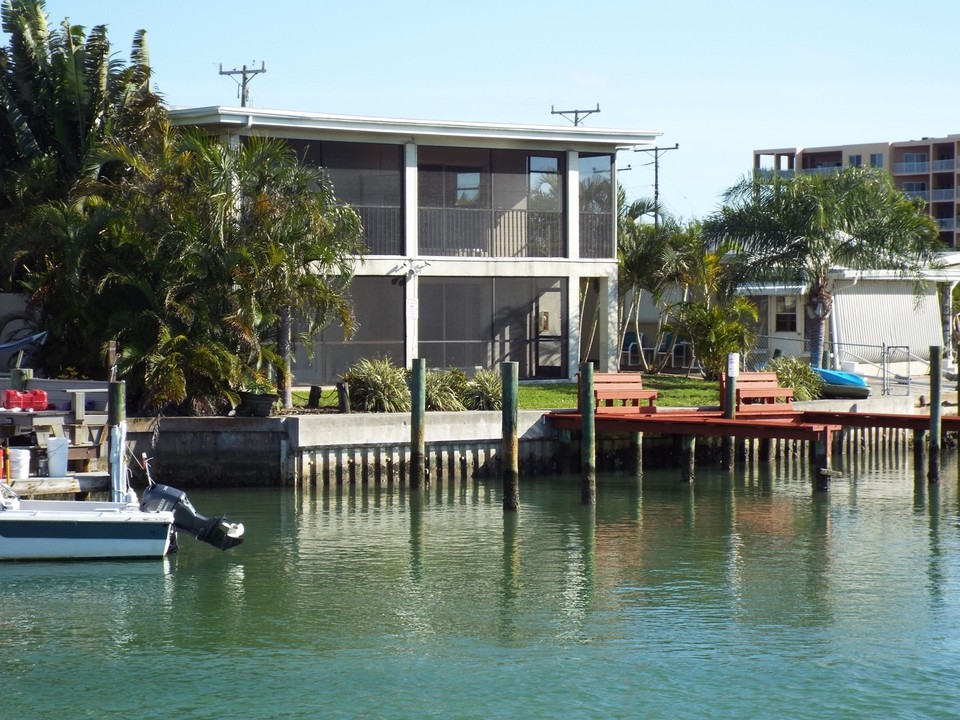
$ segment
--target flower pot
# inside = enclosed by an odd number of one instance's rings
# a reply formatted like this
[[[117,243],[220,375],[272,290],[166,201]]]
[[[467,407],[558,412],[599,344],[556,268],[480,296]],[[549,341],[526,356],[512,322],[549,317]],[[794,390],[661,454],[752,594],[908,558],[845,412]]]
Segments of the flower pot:
[[[270,394],[246,392],[240,392],[241,403],[236,409],[236,414],[257,417],[267,417],[271,415],[279,399],[279,395],[275,394]]]

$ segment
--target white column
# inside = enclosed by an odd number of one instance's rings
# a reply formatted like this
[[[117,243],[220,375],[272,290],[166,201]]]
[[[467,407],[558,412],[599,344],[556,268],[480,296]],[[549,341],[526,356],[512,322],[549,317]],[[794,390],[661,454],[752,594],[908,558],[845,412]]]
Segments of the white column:
[[[417,165],[418,159],[417,144],[408,142],[404,147],[404,224],[405,247],[409,267],[412,268],[419,252],[418,223],[418,184]],[[419,291],[417,274],[411,274],[405,282],[405,366],[411,369],[413,360],[418,356]]]
[[[568,246],[568,257],[572,259],[580,258],[579,215],[580,217],[579,200],[579,153],[571,151],[567,153],[567,193],[566,219]]]
[[[566,316],[568,320],[568,341],[567,356],[568,378],[573,381],[579,369],[580,333],[580,287],[581,279],[579,275],[570,275],[567,279],[568,284],[567,291],[567,301]]]

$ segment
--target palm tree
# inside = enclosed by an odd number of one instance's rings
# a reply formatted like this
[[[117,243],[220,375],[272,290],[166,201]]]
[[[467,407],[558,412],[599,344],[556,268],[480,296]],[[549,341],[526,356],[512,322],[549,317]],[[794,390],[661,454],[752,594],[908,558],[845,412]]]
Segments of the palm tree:
[[[744,179],[726,192],[724,207],[704,223],[704,233],[715,246],[729,242],[734,249],[731,266],[737,283],[768,281],[801,282],[807,286],[806,305],[808,317],[814,320],[810,362],[815,368],[821,365],[826,323],[833,306],[827,272],[837,267],[859,270],[888,269],[918,279],[923,268],[935,263],[938,236],[937,227],[919,199],[908,199],[894,186],[889,175],[880,169],[850,167],[831,174],[799,174],[789,179],[757,176]]]
[[[0,22],[9,39],[9,47],[0,48],[0,239],[26,219],[33,208],[49,201],[65,201],[88,172],[91,156],[105,138],[118,138],[134,142],[146,133],[163,113],[160,98],[149,89],[150,71],[145,32],[139,31],[134,38],[130,62],[127,66],[113,58],[105,25],[96,25],[87,34],[82,26],[63,21],[58,29],[50,30],[43,0],[5,0],[0,8]],[[30,247],[7,248],[4,258],[10,274],[24,262],[42,262],[42,257]]]

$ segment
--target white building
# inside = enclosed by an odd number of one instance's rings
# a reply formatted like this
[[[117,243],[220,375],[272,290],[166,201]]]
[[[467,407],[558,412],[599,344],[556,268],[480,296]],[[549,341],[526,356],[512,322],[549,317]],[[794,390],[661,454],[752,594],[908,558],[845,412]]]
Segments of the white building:
[[[350,289],[360,330],[346,343],[338,326],[325,329],[311,361],[301,348],[294,371],[297,384],[329,383],[360,358],[389,357],[398,365],[409,366],[414,358],[425,358],[429,367],[492,367],[503,361],[518,361],[520,378],[572,378],[582,357],[596,360],[601,371],[617,367],[616,151],[652,144],[660,133],[651,131],[400,120],[227,107],[174,109],[169,113],[174,124],[200,127],[235,143],[254,135],[284,138],[309,162],[327,168],[338,197],[356,208],[363,221],[368,252]],[[583,336],[595,338],[591,348],[580,349]]]

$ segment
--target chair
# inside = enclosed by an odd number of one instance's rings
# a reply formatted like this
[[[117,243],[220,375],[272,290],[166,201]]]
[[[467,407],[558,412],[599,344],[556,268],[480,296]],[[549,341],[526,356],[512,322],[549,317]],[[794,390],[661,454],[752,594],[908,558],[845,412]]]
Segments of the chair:
[[[641,333],[639,341],[634,331],[629,331],[625,333],[621,352],[620,363],[622,367],[624,363],[629,367],[634,367],[640,364],[641,343],[643,335]]]

